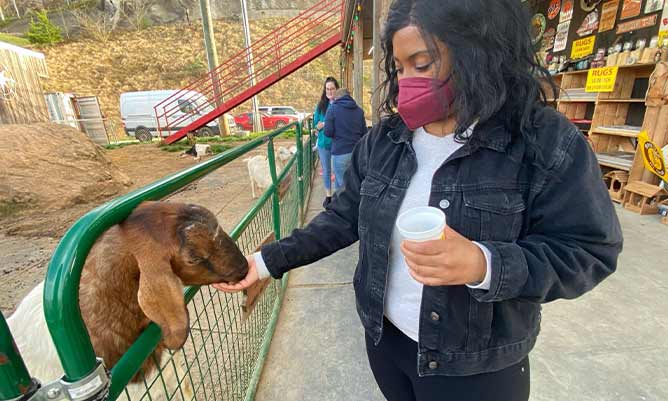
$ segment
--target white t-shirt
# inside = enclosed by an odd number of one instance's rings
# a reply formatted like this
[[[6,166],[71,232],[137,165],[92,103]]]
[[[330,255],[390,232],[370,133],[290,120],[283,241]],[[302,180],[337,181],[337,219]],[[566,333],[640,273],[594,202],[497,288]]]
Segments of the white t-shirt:
[[[395,225],[390,245],[390,255],[384,309],[385,316],[399,329],[414,341],[418,341],[420,312],[423,288],[422,284],[413,279],[400,248],[402,238]],[[428,206],[431,190],[432,179],[436,171],[462,144],[455,141],[454,135],[439,137],[428,133],[422,128],[417,128],[414,133],[412,144],[417,158],[417,170],[412,178],[400,208],[399,214],[411,208],[422,206]],[[488,289],[491,277],[489,273],[490,259],[489,251],[479,244],[487,260],[487,274],[483,282],[472,288]]]

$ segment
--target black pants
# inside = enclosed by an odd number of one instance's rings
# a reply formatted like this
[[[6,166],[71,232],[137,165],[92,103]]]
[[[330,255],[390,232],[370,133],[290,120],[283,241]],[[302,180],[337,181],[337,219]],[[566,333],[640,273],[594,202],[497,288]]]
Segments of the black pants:
[[[417,372],[417,343],[408,337],[385,319],[382,339],[378,346],[374,346],[373,341],[366,335],[366,346],[368,358],[376,381],[385,397],[390,401],[527,401],[529,397],[530,383],[529,361],[528,357],[517,364],[496,372],[467,376],[434,376],[418,377]]]

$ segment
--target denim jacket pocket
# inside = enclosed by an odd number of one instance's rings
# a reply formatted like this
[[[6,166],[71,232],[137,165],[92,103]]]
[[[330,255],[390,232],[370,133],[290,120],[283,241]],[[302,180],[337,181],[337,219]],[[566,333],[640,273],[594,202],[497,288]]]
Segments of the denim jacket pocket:
[[[388,184],[372,176],[366,176],[362,182],[360,188],[360,198],[358,224],[358,231],[360,240],[368,239],[366,237],[369,227],[373,225],[374,217],[377,212],[381,196]]]
[[[522,194],[515,192],[466,192],[463,194],[465,209],[464,207],[465,224],[468,228],[467,232],[473,233],[477,237],[470,239],[481,241],[491,240],[509,242],[515,241],[519,236],[523,221],[523,212],[527,209]]]

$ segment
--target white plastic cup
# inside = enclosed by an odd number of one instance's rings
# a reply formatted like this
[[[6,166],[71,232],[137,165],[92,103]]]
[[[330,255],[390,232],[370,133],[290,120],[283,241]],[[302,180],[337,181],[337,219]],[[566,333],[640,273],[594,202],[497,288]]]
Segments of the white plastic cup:
[[[400,214],[396,222],[397,229],[404,239],[419,242],[442,239],[446,238],[444,232],[446,224],[446,217],[443,211],[434,207],[424,206],[410,209]]]

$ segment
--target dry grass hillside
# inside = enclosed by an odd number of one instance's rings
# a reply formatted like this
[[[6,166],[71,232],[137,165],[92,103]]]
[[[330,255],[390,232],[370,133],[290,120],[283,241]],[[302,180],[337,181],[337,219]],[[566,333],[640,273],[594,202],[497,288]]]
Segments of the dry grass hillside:
[[[122,92],[143,90],[181,88],[206,71],[206,59],[201,24],[178,23],[169,25],[154,26],[138,32],[130,31],[118,33],[107,44],[85,39],[39,50],[46,54],[49,71],[49,77],[45,91],[73,92],[82,95],[98,95],[104,114],[119,122],[119,96]],[[260,104],[282,104],[291,105],[302,111],[312,111],[322,88],[322,81],[327,75],[339,76],[339,48],[335,48],[297,72],[260,94]],[[220,63],[243,48],[243,34],[241,22],[218,20],[213,23]],[[260,38],[285,21],[274,18],[254,21],[250,27],[254,38]],[[238,111],[250,110],[250,104],[239,106]]]

